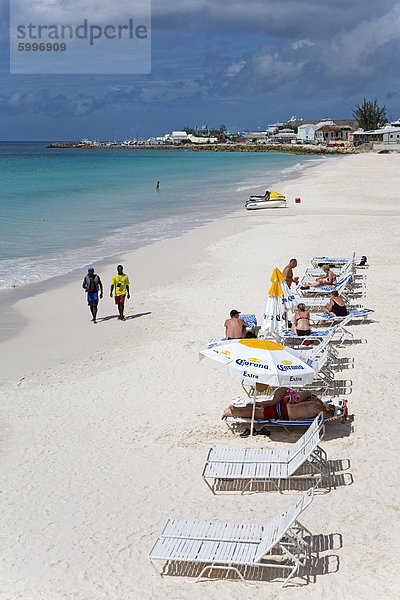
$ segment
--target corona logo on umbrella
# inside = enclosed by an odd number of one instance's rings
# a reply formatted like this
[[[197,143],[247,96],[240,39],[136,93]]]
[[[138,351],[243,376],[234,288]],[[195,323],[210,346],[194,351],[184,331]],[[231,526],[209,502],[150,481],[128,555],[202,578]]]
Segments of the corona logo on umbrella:
[[[200,351],[200,357],[206,356],[227,365],[229,375],[240,378],[246,382],[256,381],[278,387],[295,383],[299,387],[307,385],[313,381],[315,370],[300,357],[300,353],[270,340],[250,339],[227,340],[215,345],[212,350],[207,346]],[[251,358],[249,358],[249,351],[251,347]]]

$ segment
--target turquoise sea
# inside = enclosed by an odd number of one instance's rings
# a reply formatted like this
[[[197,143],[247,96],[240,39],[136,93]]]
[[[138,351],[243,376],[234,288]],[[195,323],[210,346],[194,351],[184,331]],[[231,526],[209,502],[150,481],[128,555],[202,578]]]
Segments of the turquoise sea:
[[[241,208],[252,189],[262,186],[271,188],[273,182],[293,175],[298,170],[315,163],[316,158],[276,153],[232,153],[196,152],[181,150],[111,150],[49,149],[46,142],[0,142],[0,290],[43,281],[106,258],[160,240],[178,236],[232,211]],[[160,181],[160,191],[155,190],[156,181]]]

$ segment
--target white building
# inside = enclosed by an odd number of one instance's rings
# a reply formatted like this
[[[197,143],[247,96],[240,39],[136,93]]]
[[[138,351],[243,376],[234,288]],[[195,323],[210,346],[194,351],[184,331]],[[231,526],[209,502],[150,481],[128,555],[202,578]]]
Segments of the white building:
[[[191,143],[197,144],[212,143],[217,143],[219,138],[210,136],[211,137],[197,136],[192,134],[188,134],[188,138]]]
[[[303,142],[310,141],[314,141],[315,133],[317,127],[316,124],[306,124],[298,127],[297,138]]]
[[[186,131],[172,131],[171,136],[172,141],[189,141],[189,137]]]
[[[285,129],[280,130],[280,131],[271,137],[272,141],[280,142],[285,143],[293,143],[297,140],[297,136],[292,129],[285,128]]]
[[[316,123],[312,123],[301,125],[298,128],[297,138],[303,142],[308,141],[315,141],[315,135],[316,131],[326,125],[334,125],[334,122],[328,118],[323,118],[320,122]]]
[[[260,141],[266,141],[270,136],[270,132],[266,131],[262,131],[256,130],[258,131],[248,131],[238,132],[239,135],[244,137],[249,141],[253,141],[253,140],[257,142]]]
[[[394,122],[391,124],[375,130],[365,131],[361,130],[353,132],[353,139],[355,146],[363,143],[376,142],[390,145],[393,143],[400,144],[400,123]]]

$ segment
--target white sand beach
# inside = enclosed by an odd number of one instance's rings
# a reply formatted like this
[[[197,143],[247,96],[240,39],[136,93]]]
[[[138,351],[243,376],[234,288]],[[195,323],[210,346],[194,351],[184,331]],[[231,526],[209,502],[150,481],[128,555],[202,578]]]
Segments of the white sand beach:
[[[132,299],[127,302],[127,322],[120,323],[108,288],[115,266],[98,269],[105,286],[105,297],[100,304],[98,325],[92,325],[81,285],[84,272],[65,285],[17,302],[14,308],[27,323],[18,334],[1,344],[0,365],[3,551],[0,596],[1,600],[65,600],[198,599],[267,598],[303,599],[397,599],[400,579],[396,569],[387,565],[395,559],[400,533],[398,403],[396,387],[399,371],[396,303],[392,288],[397,285],[399,257],[400,155],[365,154],[333,159],[304,171],[298,178],[273,187],[291,200],[289,209],[246,213],[243,209],[180,238],[154,244],[118,258],[131,280]],[[320,543],[321,551],[308,584],[296,576],[291,587],[282,590],[276,582],[257,582],[254,588],[232,580],[209,580],[193,585],[190,577],[157,577],[147,560],[148,553],[168,517],[263,523],[298,499],[296,491],[283,494],[270,492],[247,495],[212,495],[201,476],[208,449],[213,446],[240,447],[286,447],[296,437],[274,429],[270,438],[243,439],[230,433],[220,418],[222,411],[241,390],[239,380],[229,379],[224,367],[206,360],[198,362],[198,350],[212,338],[224,335],[223,324],[232,308],[262,317],[270,275],[275,266],[283,268],[291,256],[298,259],[297,275],[301,276],[315,254],[349,255],[354,251],[368,256],[368,269],[363,270],[367,295],[359,302],[375,311],[371,323],[349,327],[355,338],[364,342],[340,348],[340,356],[354,358],[355,368],[335,375],[352,381],[352,393],[348,396],[350,420],[344,425],[329,422],[322,445],[330,460],[348,461],[353,482],[317,495],[300,519]],[[293,204],[294,197],[301,197],[301,204]]]

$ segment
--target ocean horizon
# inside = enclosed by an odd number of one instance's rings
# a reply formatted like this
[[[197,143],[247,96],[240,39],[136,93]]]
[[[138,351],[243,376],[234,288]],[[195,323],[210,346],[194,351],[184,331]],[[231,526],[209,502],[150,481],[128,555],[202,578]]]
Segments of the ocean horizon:
[[[193,152],[189,150],[149,150],[135,149],[119,150],[51,149],[46,147],[49,142],[0,142],[0,291],[42,282],[96,262],[162,240],[178,237],[191,230],[202,226],[228,213],[241,208],[251,191],[263,186],[271,188],[274,182],[295,176],[301,170],[325,158],[275,153],[227,153]],[[160,191],[156,190],[156,181],[160,181]]]

